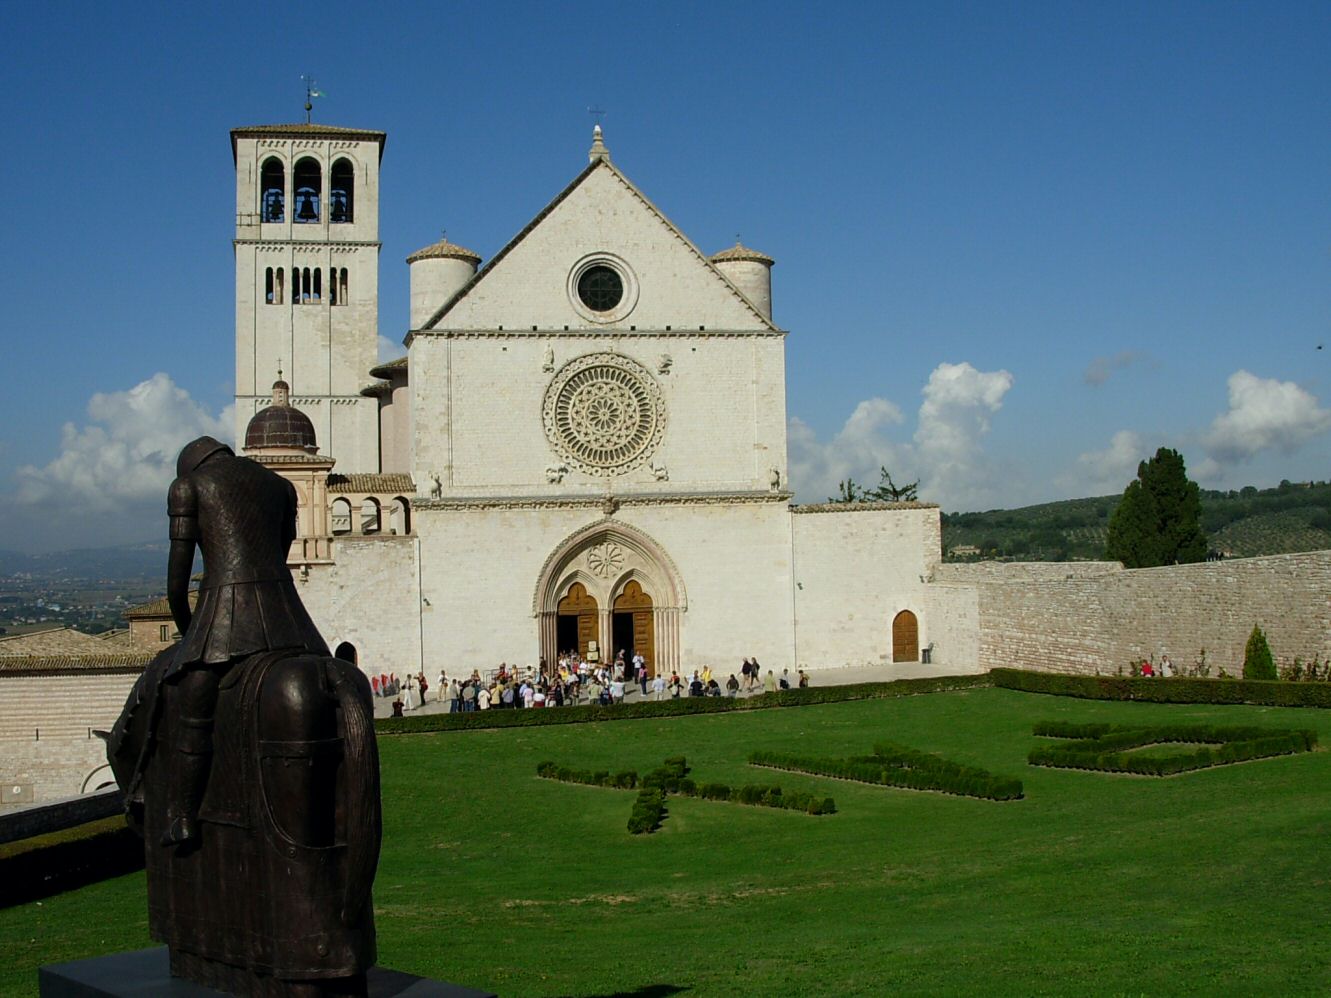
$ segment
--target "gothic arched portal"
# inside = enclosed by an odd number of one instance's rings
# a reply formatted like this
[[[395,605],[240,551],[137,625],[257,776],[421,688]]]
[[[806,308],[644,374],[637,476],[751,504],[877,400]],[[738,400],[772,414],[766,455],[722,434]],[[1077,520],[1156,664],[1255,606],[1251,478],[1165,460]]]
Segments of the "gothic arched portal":
[[[629,643],[646,657],[650,673],[679,668],[680,620],[687,607],[683,583],[675,564],[657,542],[643,531],[608,518],[581,529],[562,541],[547,559],[537,581],[533,599],[533,614],[538,619],[541,656],[551,666],[576,632],[579,651],[586,653],[588,640],[594,638],[603,657],[611,660],[622,643],[630,655]]]

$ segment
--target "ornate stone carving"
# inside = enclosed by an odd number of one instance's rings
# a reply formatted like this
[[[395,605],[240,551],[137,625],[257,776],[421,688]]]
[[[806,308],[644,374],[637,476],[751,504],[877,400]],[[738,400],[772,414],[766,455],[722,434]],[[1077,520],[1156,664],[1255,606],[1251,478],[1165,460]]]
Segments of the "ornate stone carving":
[[[545,470],[546,479],[548,484],[557,484],[562,482],[564,476],[568,474],[570,469],[566,463],[562,462],[548,465]]]
[[[662,375],[669,374],[673,364],[673,359],[669,353],[663,353],[659,355],[657,365],[657,372]]]
[[[565,364],[546,390],[543,406],[544,429],[554,450],[571,465],[596,476],[621,475],[643,464],[661,441],[665,424],[665,404],[655,380],[640,364],[622,355],[609,352],[585,355]]]
[[[661,463],[653,462],[649,466],[649,470],[653,473],[654,477],[657,481],[669,481],[669,472],[667,466]]]
[[[542,371],[550,373],[555,370],[554,350],[548,342],[543,352]]]
[[[587,553],[587,564],[590,571],[600,578],[607,578],[621,570],[624,563],[624,553],[617,543],[611,542],[591,547]]]

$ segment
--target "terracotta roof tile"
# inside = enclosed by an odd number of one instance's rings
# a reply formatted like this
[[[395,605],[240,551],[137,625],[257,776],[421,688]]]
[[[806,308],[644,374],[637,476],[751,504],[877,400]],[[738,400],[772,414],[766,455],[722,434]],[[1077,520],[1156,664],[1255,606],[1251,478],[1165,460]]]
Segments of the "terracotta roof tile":
[[[395,493],[403,495],[413,495],[416,490],[410,474],[401,473],[359,474],[335,474],[328,475],[328,492],[333,493]]]
[[[128,673],[141,672],[153,657],[153,653],[104,653],[97,655],[28,655],[0,658],[0,675],[45,675],[67,673],[105,672]]]
[[[83,633],[68,627],[60,627],[37,632],[0,637],[0,657],[65,655],[76,654],[96,654],[105,652],[105,646],[97,636]]]

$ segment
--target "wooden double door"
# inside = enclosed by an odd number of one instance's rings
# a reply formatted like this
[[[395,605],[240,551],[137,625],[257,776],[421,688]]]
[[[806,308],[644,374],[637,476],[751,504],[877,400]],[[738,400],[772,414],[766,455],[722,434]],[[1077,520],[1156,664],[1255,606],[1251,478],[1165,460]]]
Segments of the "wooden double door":
[[[630,580],[605,614],[604,624],[609,644],[602,638],[602,611],[595,598],[582,583],[575,582],[557,605],[556,642],[559,653],[575,649],[585,658],[595,645],[601,661],[613,661],[616,652],[622,648],[630,659],[635,651],[645,658],[650,675],[655,673],[654,605],[651,596],[643,590],[638,580]]]

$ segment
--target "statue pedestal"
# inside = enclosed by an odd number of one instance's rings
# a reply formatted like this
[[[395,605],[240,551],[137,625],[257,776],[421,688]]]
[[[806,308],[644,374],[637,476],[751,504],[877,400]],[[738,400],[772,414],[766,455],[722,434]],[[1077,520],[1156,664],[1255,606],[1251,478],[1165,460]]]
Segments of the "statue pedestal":
[[[38,970],[39,994],[44,998],[217,998],[223,993],[170,975],[167,947],[154,948],[44,966]],[[424,978],[376,966],[367,974],[369,998],[497,998],[490,993]]]

